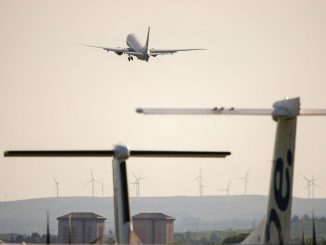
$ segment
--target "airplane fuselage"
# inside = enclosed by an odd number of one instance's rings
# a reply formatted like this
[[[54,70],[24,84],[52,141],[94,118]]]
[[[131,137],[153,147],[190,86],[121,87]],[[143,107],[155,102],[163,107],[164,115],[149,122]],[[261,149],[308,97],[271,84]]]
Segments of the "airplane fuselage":
[[[131,33],[132,34],[128,34],[126,41],[126,43],[130,49],[133,49],[130,51],[133,51],[137,53],[142,53],[140,54],[135,54],[136,57],[141,60],[146,60],[147,62],[150,56],[148,54],[144,44],[139,40],[135,34]]]

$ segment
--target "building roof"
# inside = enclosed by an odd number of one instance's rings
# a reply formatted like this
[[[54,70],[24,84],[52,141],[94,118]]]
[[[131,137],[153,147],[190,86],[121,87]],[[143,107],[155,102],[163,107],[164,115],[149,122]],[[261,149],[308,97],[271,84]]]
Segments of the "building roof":
[[[136,219],[153,219],[170,220],[174,220],[176,219],[172,217],[164,214],[162,213],[140,213],[135,215],[131,218]]]
[[[90,212],[72,212],[57,218],[57,220],[62,220],[69,219],[69,216],[71,216],[71,219],[92,219],[103,220],[103,221],[107,219],[104,217],[94,213]]]

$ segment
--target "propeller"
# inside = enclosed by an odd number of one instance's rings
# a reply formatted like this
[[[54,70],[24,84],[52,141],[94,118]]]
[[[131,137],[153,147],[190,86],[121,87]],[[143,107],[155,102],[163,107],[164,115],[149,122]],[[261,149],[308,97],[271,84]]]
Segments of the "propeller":
[[[13,151],[5,151],[4,156],[7,157],[110,157],[114,156],[114,150],[15,150]],[[232,153],[225,151],[162,151],[134,150],[130,150],[129,155],[132,157],[187,157],[214,158],[219,157],[224,158]]]

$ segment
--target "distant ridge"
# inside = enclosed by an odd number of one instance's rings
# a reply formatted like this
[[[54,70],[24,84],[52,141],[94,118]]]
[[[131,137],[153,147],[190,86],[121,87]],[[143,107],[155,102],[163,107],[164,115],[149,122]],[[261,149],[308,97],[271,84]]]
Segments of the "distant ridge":
[[[196,231],[219,230],[231,228],[252,228],[253,224],[258,224],[266,211],[267,197],[260,195],[241,195],[239,196],[207,196],[197,197],[187,196],[165,197],[131,197],[131,203],[132,215],[142,212],[160,212],[175,218],[175,231],[179,232],[188,231]],[[33,232],[45,233],[46,225],[46,211],[49,210],[50,214],[50,225],[51,233],[57,234],[57,222],[56,218],[70,212],[94,212],[106,218],[106,234],[109,229],[114,229],[113,212],[113,202],[112,197],[53,197],[51,198],[42,198],[14,201],[0,202],[0,233],[5,233],[12,232],[25,234],[29,234]],[[304,198],[293,198],[293,213],[300,216],[306,214],[310,215],[314,206],[315,216],[326,216],[326,198],[312,200]]]

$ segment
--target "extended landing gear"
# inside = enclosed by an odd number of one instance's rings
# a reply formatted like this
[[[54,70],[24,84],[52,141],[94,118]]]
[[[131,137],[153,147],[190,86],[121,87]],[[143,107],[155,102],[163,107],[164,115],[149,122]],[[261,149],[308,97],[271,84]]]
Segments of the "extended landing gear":
[[[133,60],[133,58],[134,57],[130,56],[128,57],[128,61]]]

